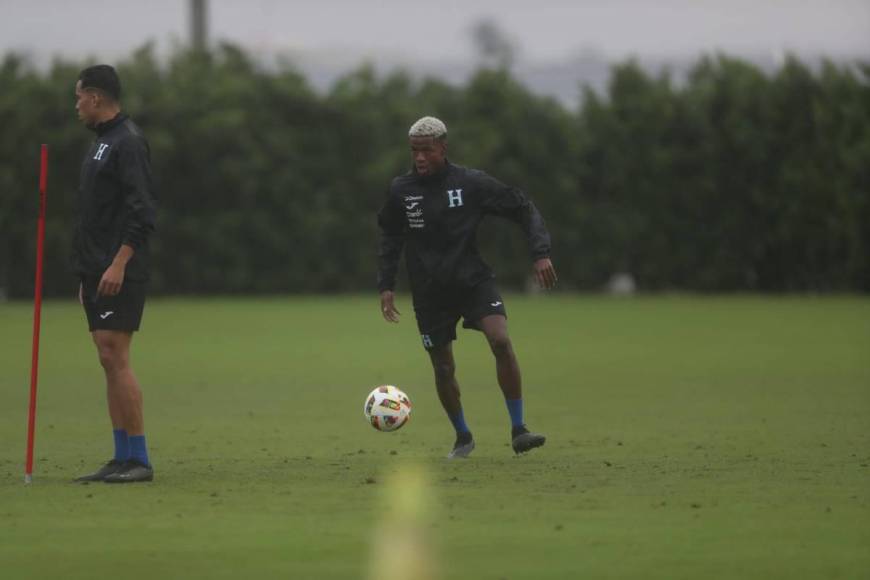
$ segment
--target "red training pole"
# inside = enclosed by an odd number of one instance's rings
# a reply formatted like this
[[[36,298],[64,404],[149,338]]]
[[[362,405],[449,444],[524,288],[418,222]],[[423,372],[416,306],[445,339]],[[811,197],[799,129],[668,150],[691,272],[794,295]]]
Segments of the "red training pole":
[[[39,188],[39,213],[37,225],[37,249],[35,283],[32,355],[31,377],[27,435],[25,481],[26,485],[32,482],[35,422],[36,416],[37,386],[40,331],[43,277],[43,263],[45,228],[48,149],[46,144],[41,144]]]

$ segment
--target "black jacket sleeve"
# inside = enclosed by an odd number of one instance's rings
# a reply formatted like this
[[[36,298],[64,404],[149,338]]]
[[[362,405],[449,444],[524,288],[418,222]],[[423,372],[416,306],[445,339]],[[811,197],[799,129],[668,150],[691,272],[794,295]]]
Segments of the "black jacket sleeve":
[[[378,279],[377,279],[378,291],[393,290],[395,286],[400,257],[404,246],[405,238],[403,214],[401,209],[396,203],[394,195],[388,197],[378,215],[378,223],[380,231]]]
[[[533,203],[520,189],[508,186],[486,174],[481,172],[479,177],[482,194],[481,206],[485,215],[494,215],[508,219],[520,225],[527,239],[530,254],[533,260],[549,257],[551,249],[551,239],[543,218]]]
[[[156,215],[156,203],[153,190],[153,183],[148,145],[142,138],[128,138],[123,141],[119,149],[119,173],[125,210],[126,220],[123,226],[122,243],[131,246],[135,251],[140,248],[155,229]]]

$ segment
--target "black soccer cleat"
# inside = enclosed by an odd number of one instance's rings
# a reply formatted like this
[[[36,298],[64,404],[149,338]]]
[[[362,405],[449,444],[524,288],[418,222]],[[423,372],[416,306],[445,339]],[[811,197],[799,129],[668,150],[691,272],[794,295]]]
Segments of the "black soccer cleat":
[[[546,437],[541,434],[531,433],[525,425],[512,428],[512,445],[513,451],[517,454],[521,454],[529,451],[532,449],[543,446],[546,441]]]
[[[471,432],[458,434],[453,448],[447,457],[448,459],[467,458],[475,447],[475,444]]]
[[[82,483],[104,481],[106,477],[121,470],[126,463],[122,461],[113,459],[104,464],[100,469],[93,473],[76,478],[73,482]]]
[[[105,477],[103,481],[107,483],[122,483],[149,482],[153,480],[154,472],[152,466],[143,463],[135,459],[131,459],[124,463],[123,467],[118,471]]]

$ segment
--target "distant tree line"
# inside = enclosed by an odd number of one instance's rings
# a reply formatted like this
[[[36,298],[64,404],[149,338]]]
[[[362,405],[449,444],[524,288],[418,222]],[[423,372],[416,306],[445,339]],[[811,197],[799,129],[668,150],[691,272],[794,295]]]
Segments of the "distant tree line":
[[[154,240],[154,291],[177,294],[374,291],[377,237],[375,217],[391,177],[410,169],[405,130],[419,115],[435,114],[449,123],[451,160],[482,169],[529,192],[546,218],[554,239],[553,256],[564,290],[598,290],[617,272],[631,273],[641,290],[813,292],[870,291],[870,64],[825,64],[813,69],[792,58],[772,75],[730,57],[701,58],[686,80],[649,74],[633,61],[616,66],[606,95],[586,91],[575,111],[530,91],[503,69],[482,69],[462,88],[434,79],[415,80],[401,71],[382,77],[366,66],[344,77],[326,94],[316,92],[291,65],[265,69],[236,47],[226,45],[210,53],[181,52],[161,64],[146,47],[118,66],[124,86],[123,106],[144,129],[151,145],[160,203],[159,228]],[[7,296],[23,298],[32,294],[39,143],[51,145],[46,258],[46,295],[70,295],[75,286],[68,265],[71,219],[81,159],[93,136],[76,122],[72,87],[84,62],[58,62],[42,73],[14,54],[0,63],[0,283]],[[529,267],[523,238],[511,223],[486,223],[480,235],[482,249],[506,287],[523,287]]]

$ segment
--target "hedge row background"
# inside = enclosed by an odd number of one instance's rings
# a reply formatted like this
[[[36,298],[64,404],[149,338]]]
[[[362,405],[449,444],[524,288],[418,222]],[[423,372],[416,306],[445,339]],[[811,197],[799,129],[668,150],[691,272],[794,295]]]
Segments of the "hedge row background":
[[[481,69],[466,86],[456,87],[434,79],[416,80],[401,72],[381,77],[365,66],[343,78],[327,94],[317,93],[290,64],[276,70],[259,67],[239,47],[223,46],[208,54],[181,52],[162,65],[146,47],[118,65],[124,87],[124,107],[143,128],[151,144],[160,202],[159,231],[154,240],[154,291],[178,294],[374,291],[377,236],[375,215],[390,179],[410,166],[405,137],[407,127],[422,114],[440,115],[450,127],[451,160],[484,170],[527,191],[540,207],[554,236],[554,256],[563,289],[599,290],[615,272],[631,272],[642,290],[868,292],[870,279],[870,64],[825,65],[813,70],[792,58],[773,75],[728,57],[700,58],[688,78],[677,83],[665,75],[652,77],[632,61],[616,66],[606,95],[587,92],[574,110],[532,93],[503,69]],[[0,66],[0,286],[12,298],[32,294],[38,151],[40,142],[51,146],[46,295],[69,295],[75,284],[67,265],[72,208],[80,164],[92,135],[75,120],[73,87],[79,70],[89,63],[56,62],[49,71],[36,71],[17,55],[7,55]],[[505,286],[522,287],[529,266],[522,237],[510,224],[487,223],[479,238]]]

